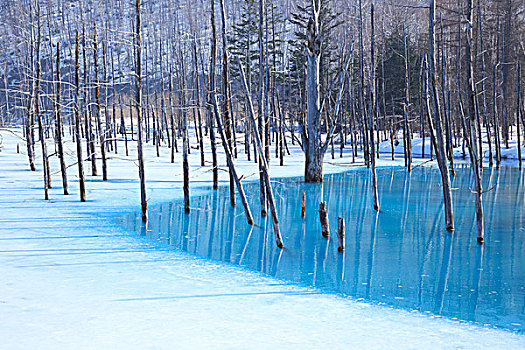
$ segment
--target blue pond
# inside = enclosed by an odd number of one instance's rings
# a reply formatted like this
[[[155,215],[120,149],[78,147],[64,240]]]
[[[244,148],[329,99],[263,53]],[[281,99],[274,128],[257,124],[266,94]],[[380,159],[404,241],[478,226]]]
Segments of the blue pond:
[[[245,188],[257,225],[253,227],[247,225],[242,206],[231,208],[228,187],[223,187],[206,195],[191,198],[191,214],[184,214],[182,202],[169,203],[150,208],[150,222],[144,227],[137,212],[120,218],[126,227],[157,241],[200,256],[236,264],[279,278],[326,291],[411,310],[416,310],[446,317],[499,327],[523,333],[525,329],[525,236],[524,205],[525,175],[517,169],[504,167],[499,170],[485,168],[483,173],[485,224],[485,246],[479,246],[476,241],[473,183],[472,173],[467,165],[458,165],[455,176],[452,180],[456,232],[452,234],[444,230],[442,195],[439,172],[436,168],[418,167],[410,174],[402,167],[378,168],[378,186],[381,211],[377,214],[373,209],[369,170],[363,169],[325,176],[324,184],[305,184],[299,179],[282,179],[273,183],[285,248],[283,252],[276,247],[270,218],[259,218],[259,183],[246,183]],[[322,237],[319,222],[318,205],[321,200],[327,201],[331,236],[328,240]],[[344,217],[346,225],[346,250],[342,253],[337,252],[337,216]],[[304,189],[307,198],[305,219],[301,218],[301,194]]]

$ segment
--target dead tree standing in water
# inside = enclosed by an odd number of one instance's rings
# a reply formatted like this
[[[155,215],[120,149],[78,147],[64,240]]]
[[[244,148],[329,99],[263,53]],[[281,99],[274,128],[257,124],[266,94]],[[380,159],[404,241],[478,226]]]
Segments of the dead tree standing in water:
[[[137,115],[137,130],[138,134],[137,147],[138,165],[139,169],[140,189],[142,213],[142,221],[146,223],[148,219],[147,214],[147,205],[146,190],[144,164],[142,133],[142,108],[141,104],[142,96],[142,85],[141,62],[141,49],[142,47],[141,32],[140,0],[136,0],[136,29],[134,37],[135,53],[135,107]]]
[[[265,99],[265,88],[264,83],[266,78],[265,75],[265,70],[264,65],[265,55],[263,40],[264,42],[263,34],[264,16],[265,4],[264,0],[259,0],[259,30],[258,34],[259,56],[259,79],[258,102],[258,121],[259,123],[258,128],[260,133],[259,136],[261,140],[265,139],[264,127],[263,126]],[[264,179],[262,159],[259,159],[260,190],[261,217],[267,215],[266,206],[266,195]],[[260,157],[264,157],[264,155],[260,155]]]
[[[61,87],[60,64],[60,43],[57,43],[56,72],[56,96],[55,101],[56,123],[56,135],[58,152],[58,156],[60,163],[64,195],[69,195],[68,189],[67,176],[66,166],[64,158],[63,144],[62,135],[63,130],[62,125],[60,100],[61,96]]]
[[[81,130],[80,105],[79,101],[80,99],[79,64],[79,35],[77,29],[76,34],[75,57],[75,135],[77,154],[77,160],[79,179],[80,197],[81,203],[86,201],[85,185],[83,165],[82,152],[82,142],[80,128]]]
[[[250,117],[253,128],[253,134],[257,147],[263,178],[264,190],[266,193],[271,213],[275,236],[277,246],[282,249],[283,247],[283,243],[280,231],[275,201],[268,172],[268,167],[261,141],[259,136],[258,127],[255,123],[255,114],[251,98],[251,94],[247,83],[244,70],[241,64],[240,65],[244,88],[247,97]]]
[[[253,225],[254,223],[252,215],[240,180],[236,172],[234,164],[230,146],[228,145],[227,138],[224,131],[216,95],[213,95],[213,101],[214,114],[217,125],[217,128],[221,138],[226,158],[230,173],[234,180],[238,190],[244,208],[247,221],[249,225]]]
[[[187,103],[186,94],[186,77],[185,62],[184,57],[186,53],[185,53],[181,47],[180,49],[182,53],[181,58],[181,78],[180,85],[181,89],[180,96],[180,103],[183,107],[181,111],[182,115],[182,130],[183,152],[183,184],[184,206],[184,212],[189,214],[190,210],[190,204],[189,181],[189,162],[188,157],[189,151],[188,128],[188,110],[184,107]],[[198,132],[196,128],[196,133]]]
[[[94,33],[94,69],[95,76],[96,110],[97,108],[96,116],[97,126],[100,146],[102,161],[103,181],[107,181],[107,171],[106,152],[105,133],[102,128],[101,113],[100,86],[99,77],[98,53],[96,22],[93,27]]]
[[[187,116],[187,111],[183,110],[183,143],[183,181],[184,203],[184,209],[185,213],[190,213],[189,184],[189,170],[188,151],[189,147],[188,134],[187,127],[188,129]]]
[[[36,82],[34,78],[26,85],[28,85],[29,95],[27,99],[27,117],[24,124],[25,130],[27,152],[30,169],[32,171],[36,171],[36,167],[34,161],[35,156],[34,153],[34,134],[33,129],[34,113],[34,101],[33,96]],[[34,55],[33,53],[34,49],[34,45],[29,45],[30,57],[30,65],[34,67]],[[32,27],[31,32],[31,38],[35,37],[34,36],[34,30]],[[34,69],[33,72],[34,75]]]
[[[432,129],[436,128],[433,133],[436,141],[436,156],[442,179],[443,194],[444,198],[446,230],[450,231],[454,231],[452,199],[450,176],[446,156],[443,135],[442,121],[436,84],[436,73],[435,69],[436,63],[436,54],[434,49],[436,40],[434,28],[435,24],[435,8],[436,10],[435,0],[430,0],[429,23],[429,39],[428,62],[429,71],[428,76],[429,89],[432,100],[432,110],[435,121],[434,125],[428,125]],[[433,119],[429,117],[429,122]]]
[[[196,110],[198,117],[198,123],[199,145],[201,160],[201,166],[205,166],[204,144],[203,140],[202,123],[201,109],[200,96],[200,79],[198,67],[197,50],[197,43],[196,36],[194,33],[193,57],[194,55],[195,85],[196,105]]]
[[[307,25],[307,30],[306,34],[307,40],[307,61],[306,84],[307,114],[306,121],[307,125],[302,128],[303,143],[303,147],[305,155],[305,182],[323,182],[323,162],[324,154],[321,150],[320,112],[320,66],[321,42],[319,21],[320,3],[316,0],[312,0],[311,16]]]
[[[405,74],[404,78],[405,86],[405,93],[403,106],[404,122],[404,129],[405,141],[406,151],[405,149],[406,157],[406,165],[409,173],[411,171],[412,155],[412,134],[409,121],[410,94],[410,75],[409,64],[408,47],[407,36],[405,32],[405,27],[403,24],[404,53]]]
[[[222,23],[222,33],[223,67],[223,75],[224,95],[223,108],[224,130],[229,148],[232,149],[232,127],[231,123],[232,115],[229,107],[230,105],[230,101],[229,70],[229,54],[227,44],[227,37],[226,32],[227,22],[225,10],[224,0],[220,0],[220,8]],[[231,206],[236,206],[235,191],[234,184],[235,186],[235,180],[230,167],[230,172],[229,176],[230,180],[230,202]]]
[[[482,204],[482,194],[481,171],[479,163],[480,159],[478,154],[477,139],[477,135],[476,110],[477,106],[476,99],[476,90],[474,78],[474,66],[472,54],[473,24],[473,15],[472,0],[467,0],[467,13],[468,17],[467,30],[467,41],[466,52],[468,83],[468,124],[465,125],[468,130],[469,139],[467,143],[469,150],[472,171],[474,172],[475,192],[476,198],[475,202],[477,227],[477,242],[481,244],[484,242],[483,209]]]
[[[85,28],[83,28],[83,55],[84,77],[84,101],[85,125],[85,131],[87,142],[87,148],[88,158],[91,162],[92,170],[92,176],[97,176],[98,174],[96,160],[96,153],[94,137],[90,109],[88,103],[89,96],[88,79],[88,75],[86,47],[87,47],[86,38]]]
[[[37,28],[36,51],[35,61],[32,65],[36,68],[33,70],[34,88],[33,94],[34,102],[34,112],[36,116],[38,124],[39,135],[42,151],[43,176],[44,182],[44,194],[45,200],[49,200],[50,176],[50,172],[48,160],[47,148],[45,139],[44,128],[40,111],[40,97],[41,75],[41,59],[40,55],[41,41],[41,27],[40,8],[37,4]]]
[[[370,149],[371,169],[371,173],[373,193],[373,206],[376,211],[380,210],[379,209],[377,186],[376,159],[375,145],[374,134],[374,121],[377,111],[375,98],[376,84],[374,70],[375,72],[374,61],[374,6],[372,3],[371,8],[371,56],[370,79],[370,105],[371,113],[369,114],[370,136]]]
[[[212,151],[212,163],[213,185],[213,189],[218,189],[218,168],[217,164],[216,141],[213,113],[214,115],[213,101],[215,94],[216,85],[215,82],[216,60],[216,49],[217,45],[215,15],[215,0],[211,0],[211,24],[212,32],[210,52],[210,69],[209,78],[208,95],[207,99],[208,103],[208,120],[211,151]]]
[[[523,117],[521,114],[521,105],[520,107],[521,101],[521,65],[519,59],[518,52],[516,55],[517,66],[516,87],[517,91],[516,100],[516,120],[517,142],[517,151],[520,171],[522,168],[521,138],[520,137],[520,121]],[[525,120],[522,120],[524,125],[524,131],[525,129]]]

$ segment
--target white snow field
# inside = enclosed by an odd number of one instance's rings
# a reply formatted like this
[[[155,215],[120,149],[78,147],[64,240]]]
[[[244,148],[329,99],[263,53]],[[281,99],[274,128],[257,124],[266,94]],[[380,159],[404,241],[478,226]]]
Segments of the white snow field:
[[[0,130],[3,140],[0,153],[0,349],[459,349],[525,349],[525,337],[514,333],[366,303],[287,283],[236,266],[195,257],[126,232],[113,223],[112,217],[125,212],[140,211],[138,174],[135,165],[135,143],[130,143],[130,158],[123,155],[123,145],[119,144],[119,154],[108,160],[109,181],[103,182],[100,176],[92,178],[87,161],[87,203],[79,203],[76,165],[68,168],[71,195],[63,196],[56,156],[51,159],[54,175],[49,201],[44,201],[39,143],[35,147],[38,157],[36,173],[29,171],[26,154],[16,154],[17,142],[24,153],[20,129]],[[174,165],[169,163],[169,150],[161,148],[161,157],[157,158],[153,147],[146,146],[146,177],[150,204],[182,198],[182,169],[180,152]],[[200,185],[208,185],[212,178],[209,166],[202,168],[198,165],[199,152],[191,150],[191,192],[196,194]],[[301,176],[303,157],[296,146],[293,157],[286,157],[284,168],[272,161],[272,176]],[[237,164],[246,181],[257,180],[257,167],[242,155]],[[342,171],[349,168],[351,157],[333,160],[327,154],[326,172]],[[221,170],[221,181],[225,183],[227,174]],[[73,144],[69,142],[66,147],[72,155]],[[54,145],[49,142],[50,154]],[[222,155],[219,163],[224,166]]]

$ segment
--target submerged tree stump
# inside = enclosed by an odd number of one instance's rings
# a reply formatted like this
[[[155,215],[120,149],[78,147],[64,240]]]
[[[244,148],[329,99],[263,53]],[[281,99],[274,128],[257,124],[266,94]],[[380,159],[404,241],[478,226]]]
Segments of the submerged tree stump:
[[[330,237],[329,230],[329,225],[327,215],[326,202],[320,202],[319,205],[319,210],[320,220],[322,232],[323,237],[328,238]]]
[[[305,216],[305,206],[306,196],[305,191],[302,191],[302,200],[301,217],[304,218]]]
[[[342,252],[345,248],[345,238],[344,240],[345,234],[345,225],[344,218],[340,217],[338,217],[338,230],[337,234],[338,238],[338,251]]]

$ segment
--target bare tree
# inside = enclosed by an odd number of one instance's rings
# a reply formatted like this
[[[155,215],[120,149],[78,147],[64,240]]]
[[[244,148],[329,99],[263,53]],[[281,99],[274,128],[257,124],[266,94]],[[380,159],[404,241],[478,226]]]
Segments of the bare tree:
[[[283,247],[283,242],[280,231],[277,212],[275,204],[275,201],[268,172],[268,167],[259,135],[258,128],[255,122],[255,115],[250,91],[246,81],[244,70],[241,64],[241,70],[244,89],[247,97],[250,117],[253,127],[253,134],[257,146],[258,154],[259,152],[260,167],[263,177],[264,190],[267,194],[268,202],[272,216],[272,220],[276,242],[277,246],[282,249]]]
[[[476,90],[474,76],[474,67],[472,51],[473,29],[474,20],[473,11],[472,0],[467,0],[467,14],[468,18],[466,38],[467,37],[466,53],[468,82],[468,122],[465,126],[467,130],[469,139],[467,143],[471,162],[471,168],[474,173],[476,218],[477,224],[477,242],[481,244],[484,242],[483,207],[482,204],[482,195],[483,191],[482,187],[481,178],[480,160],[478,152],[477,141],[477,125],[476,121],[477,111]]]
[[[264,125],[265,101],[265,79],[266,81],[264,63],[265,59],[264,38],[263,39],[265,0],[259,0],[259,29],[258,34],[259,56],[259,78],[258,101],[258,122],[259,138],[263,140],[265,139]],[[260,158],[266,156],[259,154],[259,158],[260,190],[260,194],[261,216],[266,216],[266,199],[265,180],[263,166],[263,160]],[[255,129],[257,126],[253,126]]]
[[[306,127],[303,127],[303,148],[305,155],[305,182],[323,182],[323,165],[324,153],[321,149],[320,112],[320,66],[321,44],[319,19],[320,7],[320,0],[312,0],[311,13],[306,32],[307,40],[307,61],[306,84],[307,113],[306,120]]]
[[[97,30],[96,23],[94,23],[93,28],[94,61],[95,86],[96,106],[96,112],[97,130],[99,138],[100,148],[102,161],[103,181],[107,181],[107,169],[106,150],[105,133],[102,127],[101,114],[101,108],[100,87],[99,74],[98,53],[97,34]]]
[[[436,128],[433,132],[436,142],[436,156],[441,175],[445,210],[445,215],[446,229],[450,231],[454,230],[453,216],[452,199],[450,177],[446,156],[443,135],[441,112],[436,84],[436,54],[434,49],[436,40],[436,36],[434,28],[436,15],[435,12],[436,7],[435,0],[429,0],[429,38],[428,58],[429,76],[429,88],[432,101],[432,111],[435,122],[428,126],[432,129]]]
[[[81,125],[80,108],[80,92],[79,69],[80,71],[79,62],[79,34],[77,29],[76,33],[75,50],[75,103],[74,107],[75,119],[75,134],[77,159],[79,182],[79,186],[80,198],[81,202],[85,202],[86,200],[85,182],[83,165],[82,152]]]
[[[147,212],[147,206],[146,189],[144,165],[142,127],[143,129],[142,112],[142,108],[141,104],[142,98],[142,64],[141,60],[142,50],[141,27],[141,7],[140,0],[136,0],[135,7],[135,14],[136,18],[135,22],[136,28],[134,36],[135,56],[135,108],[137,115],[137,132],[138,136],[137,143],[137,152],[139,172],[140,188],[142,215],[142,221],[146,223],[148,219]]]
[[[212,32],[210,50],[210,69],[209,76],[208,99],[208,120],[210,140],[210,144],[212,152],[212,162],[213,184],[214,189],[218,189],[218,169],[216,147],[216,140],[214,128],[214,120],[213,113],[214,115],[213,101],[214,103],[216,84],[215,85],[216,64],[216,60],[217,38],[215,18],[215,0],[210,0],[211,4],[210,18]]]
[[[375,144],[374,135],[374,119],[376,119],[377,107],[375,97],[376,86],[374,59],[374,6],[372,3],[370,12],[371,16],[371,49],[370,84],[370,105],[371,113],[369,113],[370,137],[370,147],[371,169],[371,174],[373,194],[373,206],[376,211],[379,211],[379,207],[377,185],[376,160]]]
[[[232,119],[230,107],[231,98],[230,94],[229,75],[229,55],[226,32],[227,24],[227,17],[226,17],[224,0],[220,0],[220,11],[222,23],[222,40],[223,60],[222,64],[223,72],[224,99],[223,104],[224,130],[228,145],[232,150],[232,125],[231,121]],[[235,180],[230,167],[230,202],[231,206],[236,206],[235,191]]]
[[[68,195],[69,194],[68,190],[67,173],[64,155],[62,135],[63,131],[61,113],[61,93],[60,56],[60,44],[58,41],[56,52],[56,92],[55,101],[56,123],[56,129],[57,151],[60,163],[60,167],[61,171],[64,195]]]

